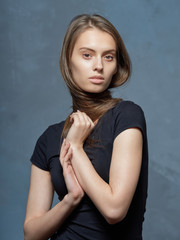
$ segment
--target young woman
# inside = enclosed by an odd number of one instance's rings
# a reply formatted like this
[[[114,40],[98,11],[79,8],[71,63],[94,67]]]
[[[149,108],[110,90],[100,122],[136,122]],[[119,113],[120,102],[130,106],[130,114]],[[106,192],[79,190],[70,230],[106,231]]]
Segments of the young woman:
[[[86,239],[91,240],[107,240],[120,239],[125,240],[142,239],[142,225],[144,217],[147,193],[148,157],[147,149],[146,126],[143,112],[139,106],[132,102],[112,98],[109,88],[121,86],[128,78],[130,74],[130,61],[122,39],[113,25],[106,19],[98,15],[80,15],[73,19],[66,33],[60,58],[60,66],[63,77],[70,91],[72,97],[73,109],[72,113],[66,120],[51,126],[39,137],[31,160],[32,164],[30,185],[24,229],[25,240],[41,239],[74,240]],[[54,189],[58,194],[60,201],[57,205],[51,208]]]

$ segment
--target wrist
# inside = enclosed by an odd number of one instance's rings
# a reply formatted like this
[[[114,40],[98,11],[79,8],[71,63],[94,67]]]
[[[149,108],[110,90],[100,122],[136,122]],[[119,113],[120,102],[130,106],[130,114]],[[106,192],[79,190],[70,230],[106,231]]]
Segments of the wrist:
[[[66,141],[70,143],[71,147],[73,147],[77,149],[83,149],[84,142],[80,142],[72,140],[73,139],[68,138],[68,135],[66,138]]]
[[[65,204],[69,206],[70,208],[74,208],[75,207],[79,204],[83,197],[83,194],[82,196],[80,195],[76,195],[71,193],[67,193],[69,194],[66,194],[63,200],[64,200]]]
[[[72,198],[69,194],[66,194],[63,200],[64,200],[65,204],[70,208],[73,208],[75,206],[74,202]]]
[[[70,142],[70,143],[72,150],[81,151],[83,151],[83,143],[81,144],[76,143],[72,142]]]

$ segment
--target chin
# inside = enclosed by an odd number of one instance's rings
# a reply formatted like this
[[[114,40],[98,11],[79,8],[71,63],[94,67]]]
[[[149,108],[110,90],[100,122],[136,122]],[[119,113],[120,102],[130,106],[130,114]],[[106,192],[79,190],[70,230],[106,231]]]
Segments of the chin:
[[[107,88],[100,86],[93,86],[93,87],[85,89],[83,90],[89,93],[99,93],[103,92],[108,88],[106,87]]]
[[[90,93],[94,93],[95,94],[100,93],[106,90],[102,89],[93,89],[91,90],[87,90],[86,92]]]

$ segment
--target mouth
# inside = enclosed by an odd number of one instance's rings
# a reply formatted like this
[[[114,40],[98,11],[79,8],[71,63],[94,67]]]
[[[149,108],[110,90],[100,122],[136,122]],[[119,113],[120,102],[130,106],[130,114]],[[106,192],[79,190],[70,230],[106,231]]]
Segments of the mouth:
[[[96,75],[98,76],[93,76],[89,78],[90,82],[94,83],[95,84],[100,84],[104,82],[104,78],[101,76]]]

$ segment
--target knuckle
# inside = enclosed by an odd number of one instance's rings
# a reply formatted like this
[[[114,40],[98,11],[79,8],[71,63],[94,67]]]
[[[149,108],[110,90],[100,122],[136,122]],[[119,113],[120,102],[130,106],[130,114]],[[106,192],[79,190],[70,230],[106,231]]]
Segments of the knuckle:
[[[89,122],[87,122],[87,127],[90,128],[91,127],[91,123]]]
[[[77,129],[80,125],[80,124],[77,120],[75,123],[74,121],[74,125]]]
[[[86,127],[86,122],[83,121],[82,124],[83,127]]]

